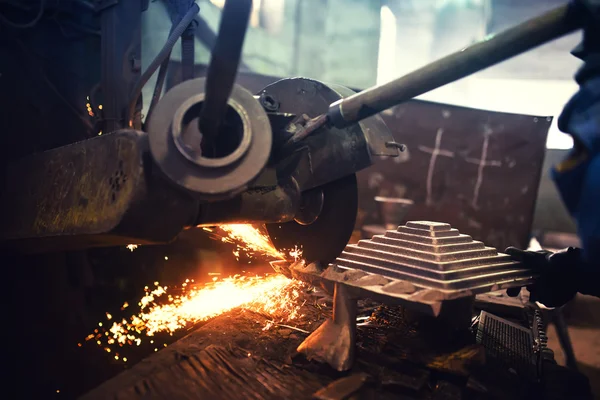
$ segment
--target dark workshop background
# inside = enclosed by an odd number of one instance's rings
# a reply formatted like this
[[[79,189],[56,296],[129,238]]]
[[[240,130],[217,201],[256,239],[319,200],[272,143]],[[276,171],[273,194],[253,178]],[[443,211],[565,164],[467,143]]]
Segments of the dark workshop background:
[[[257,0],[244,47],[243,71],[269,77],[303,76],[360,89],[389,80],[564,2],[556,0]],[[210,272],[232,273],[233,258],[226,246],[217,247],[203,232],[189,231],[170,246],[143,247],[133,252],[126,249],[106,249],[33,258],[5,257],[5,281],[15,282],[4,295],[7,302],[17,300],[25,307],[5,318],[12,323],[11,336],[6,343],[14,373],[45,374],[44,382],[29,382],[21,388],[38,385],[43,393],[73,396],[93,387],[124,369],[123,363],[114,362],[97,346],[76,346],[95,327],[106,311],[117,310],[126,301],[137,301],[144,286],[158,280],[167,283]],[[526,194],[513,190],[501,195],[528,203],[515,212],[523,214],[523,221],[516,215],[518,238],[506,236],[499,245],[508,241],[528,242],[527,230],[548,248],[577,243],[572,222],[566,213],[547,174],[548,168],[563,157],[570,145],[570,139],[557,130],[555,118],[566,101],[578,88],[571,79],[580,63],[568,53],[579,41],[578,35],[572,35],[427,95],[421,99],[453,105],[450,109],[462,115],[476,115],[480,119],[505,117],[517,128],[507,129],[510,142],[498,142],[494,156],[501,154],[507,143],[518,143],[520,135],[531,134],[527,145],[536,151],[522,178],[529,189]],[[438,129],[428,130],[420,143],[413,139],[421,134],[416,121],[403,119],[394,114],[385,116],[396,124],[392,127],[396,141],[408,143],[422,186],[408,179],[412,175],[404,157],[400,163],[386,159],[361,175],[362,203],[367,205],[376,194],[413,199],[417,212],[427,201],[426,183],[429,158],[417,157],[419,146],[432,148]],[[578,361],[600,397],[600,308],[598,299],[579,297],[569,309],[570,332]],[[161,0],[152,1],[143,18],[143,68],[147,67],[163,45],[172,25]],[[216,31],[223,0],[198,0],[204,21],[196,47],[197,64],[205,64],[209,61],[210,30]],[[45,118],[20,118],[23,123],[40,124],[32,129],[45,137],[35,151],[63,144],[42,127],[58,125]],[[31,76],[46,77],[55,83],[75,72],[36,63]],[[456,159],[438,158],[447,175],[452,189],[464,172]],[[475,139],[455,144],[455,153],[469,149],[475,156],[482,145],[483,125],[470,132]],[[360,225],[383,223],[378,208],[367,211],[364,206],[359,217]],[[12,155],[23,150],[30,137],[16,137],[3,148]],[[58,105],[31,101],[37,111],[68,121],[53,111]],[[406,107],[431,108],[442,119],[447,108],[415,101]],[[99,52],[93,43],[72,41],[83,54]],[[482,187],[482,193],[494,196],[504,188],[496,170],[497,186]],[[550,330],[550,344],[557,352],[557,360],[564,362],[556,337]],[[144,99],[151,99],[155,76],[145,87]],[[373,174],[382,174],[384,184],[369,186]],[[74,107],[85,115],[85,92]],[[33,79],[28,90],[35,94],[44,85]],[[154,350],[147,347],[129,361],[133,363]],[[180,46],[175,47],[172,56],[175,68],[180,58]],[[477,226],[466,225],[461,230],[477,236]],[[52,56],[69,58],[72,47]],[[547,151],[542,142],[549,124]],[[72,65],[82,77],[85,71],[81,65]],[[477,175],[469,175],[469,184],[472,189]],[[10,345],[27,341],[31,348]],[[469,188],[468,202],[477,205]],[[454,129],[453,136],[460,137],[461,129]],[[539,189],[535,190],[536,180],[541,173]],[[44,76],[36,69],[46,68]],[[466,110],[463,106],[485,111]],[[82,137],[64,139],[72,142]],[[358,239],[362,226],[357,226]],[[503,160],[505,168],[511,160]]]

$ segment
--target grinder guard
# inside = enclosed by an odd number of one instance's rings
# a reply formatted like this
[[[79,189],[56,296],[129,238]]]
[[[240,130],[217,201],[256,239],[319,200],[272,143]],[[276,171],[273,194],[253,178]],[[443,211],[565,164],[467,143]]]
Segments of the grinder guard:
[[[302,246],[302,256],[308,262],[318,261],[325,264],[331,262],[341,253],[351,237],[355,224],[358,207],[358,196],[357,183],[355,173],[327,184],[318,189],[322,192],[323,201],[314,221],[309,224],[304,224],[294,221],[281,224],[267,224],[266,227],[272,242],[278,250],[291,249],[298,245]]]
[[[344,129],[333,128],[322,129],[296,144],[292,149],[292,154],[287,154],[287,149],[274,149],[274,156],[280,160],[276,166],[279,174],[291,174],[297,181],[302,192],[342,178],[372,165],[372,156],[398,156],[398,149],[385,145],[395,140],[380,116],[373,116]],[[278,81],[268,86],[261,92],[261,96],[268,95],[278,103],[277,113],[314,118],[326,112],[331,103],[354,93],[352,90],[338,85],[328,85],[315,80],[304,78],[292,78]],[[275,144],[292,135],[289,126],[283,131],[273,131]]]

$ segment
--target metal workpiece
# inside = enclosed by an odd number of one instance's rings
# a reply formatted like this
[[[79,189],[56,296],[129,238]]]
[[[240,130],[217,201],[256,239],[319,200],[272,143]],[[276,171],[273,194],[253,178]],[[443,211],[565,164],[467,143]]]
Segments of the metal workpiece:
[[[343,99],[338,100],[331,105],[327,114],[328,124],[338,128],[346,127],[401,103],[482,70],[582,28],[585,20],[583,11],[568,4],[557,8],[496,35],[491,35],[480,42],[456,52],[393,81],[365,90]]]
[[[218,35],[211,53],[211,59],[209,64],[204,88],[205,102],[200,112],[199,129],[207,141],[214,141],[219,133],[223,120],[227,118],[228,99],[232,93],[242,53],[242,49],[252,8],[252,0],[226,0],[222,12]]]
[[[213,201],[230,199],[247,189],[262,172],[270,157],[272,145],[272,133],[269,118],[258,100],[249,92],[240,86],[235,85],[227,103],[229,107],[221,126],[228,134],[220,135],[210,142],[211,149],[201,149],[202,135],[198,128],[198,116],[204,105],[205,96],[204,91],[206,79],[200,78],[183,82],[167,92],[159,102],[148,124],[151,151],[153,159],[168,179],[200,200]]]
[[[385,143],[394,140],[387,127],[380,116],[375,116],[345,129],[323,129],[300,140],[290,147],[274,148],[274,153],[279,156],[277,168],[291,172],[303,191],[314,188],[347,176],[372,165],[374,156],[399,156],[399,149],[386,147]],[[304,78],[291,78],[278,81],[266,87],[262,92],[272,96],[278,103],[277,113],[296,115],[295,123],[301,119],[308,121],[327,112],[329,104],[353,93],[350,89],[335,85],[328,85],[315,80]],[[293,123],[287,130],[273,132],[275,143],[289,142],[290,135],[295,135],[290,130],[297,129]]]
[[[401,305],[418,318],[435,318],[436,323],[454,330],[464,330],[470,326],[474,302],[476,294],[531,284],[535,278],[535,274],[491,248],[454,229],[448,224],[425,221],[415,221],[367,240],[362,240],[356,245],[349,245],[335,261],[327,266],[321,263],[276,261],[271,263],[275,271],[291,278],[296,278],[334,293],[334,309],[340,311],[315,331],[298,347],[299,351],[310,357],[327,363],[335,369],[342,371],[350,368],[355,341],[352,333],[357,320],[348,317],[356,305],[357,299],[369,299],[390,305]],[[338,344],[332,339],[336,334],[341,338]]]
[[[26,157],[8,165],[4,179],[10,190],[0,194],[0,240],[6,245],[29,252],[69,250],[101,246],[119,246],[133,243],[141,244],[166,243],[173,239],[186,227],[194,223],[199,204],[188,195],[174,188],[154,172],[148,149],[148,139],[145,133],[129,130],[121,130],[116,132]]]
[[[475,294],[501,290],[511,287],[524,286],[533,282],[535,274],[518,263],[466,235],[460,233],[448,224],[424,221],[416,221],[375,236],[370,240],[359,241],[358,245],[348,245],[335,261],[327,266],[321,263],[316,263],[276,261],[272,263],[273,268],[280,273],[323,288],[333,293],[340,312],[309,336],[298,350],[313,358],[322,360],[339,370],[350,369],[352,349],[355,345],[351,335],[346,333],[352,331],[348,324],[355,324],[355,320],[349,321],[345,319],[358,299],[367,298],[390,305],[401,305],[419,318],[435,317],[437,322],[452,329],[465,329],[470,326]],[[336,333],[345,339],[333,346],[331,339]]]
[[[213,226],[219,224],[248,224],[281,223],[292,221],[298,212],[301,201],[301,194],[298,186],[293,178],[288,178],[286,182],[282,182],[277,186],[258,187],[250,189],[231,199],[225,201],[205,203],[201,205],[198,219],[195,225],[200,226]]]
[[[384,235],[375,235],[371,240],[361,240],[355,245],[348,245],[334,263],[337,268],[343,270],[357,270],[414,285],[414,292],[428,290],[436,292],[440,300],[470,295],[499,289],[498,285],[506,284],[520,286],[532,277],[530,270],[524,268],[517,262],[512,260],[508,255],[497,253],[496,249],[487,247],[481,242],[473,240],[470,236],[462,234],[448,224],[424,221],[410,222],[396,230],[387,231]],[[384,286],[381,290],[384,294],[392,289]]]
[[[307,359],[327,363],[335,369],[339,371],[348,371],[352,366],[355,355],[356,333],[357,301],[350,293],[348,287],[342,284],[337,283],[334,288],[333,301],[333,314],[332,319],[327,320],[304,341],[300,345],[297,349],[298,353],[303,353]]]
[[[375,296],[384,299],[400,298],[401,303],[410,302],[431,304],[511,287],[521,287],[531,282],[535,277],[534,273],[506,255],[502,254],[467,235],[462,234],[448,224],[424,221],[415,221],[386,232],[385,235],[375,235],[372,239],[359,241],[358,244],[349,244],[328,267],[317,274],[320,279],[336,282],[343,282],[361,291],[365,290],[371,293],[365,297]],[[290,273],[300,279],[305,279],[304,272],[306,265],[290,265]]]
[[[539,357],[539,350],[536,345],[535,340],[539,333],[544,334],[542,329],[533,324],[532,329],[526,328],[518,324],[494,315],[482,310],[478,317],[478,321],[476,333],[476,342],[484,347],[489,357],[504,364],[515,370],[518,375],[534,382],[538,381],[541,376],[541,371],[536,370],[539,364],[536,359]]]

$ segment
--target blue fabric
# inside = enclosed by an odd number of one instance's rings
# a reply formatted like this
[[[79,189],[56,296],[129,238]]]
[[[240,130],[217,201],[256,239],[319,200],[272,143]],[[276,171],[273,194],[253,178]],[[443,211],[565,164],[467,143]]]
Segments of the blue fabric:
[[[185,15],[189,10],[195,2],[195,0],[167,0],[169,15],[170,13],[171,20],[176,26],[179,22]]]
[[[572,135],[580,148],[578,152],[586,155],[579,163],[575,163],[570,169],[559,171],[554,169],[553,176],[558,189],[568,210],[576,221],[579,236],[582,242],[584,260],[588,267],[600,267],[600,76],[585,81],[579,91],[570,101],[559,118],[559,126],[563,131]]]
[[[589,165],[583,186],[579,209],[579,218],[577,219],[579,235],[581,236],[584,253],[583,254],[585,260],[594,267],[600,267],[600,155],[596,155]]]

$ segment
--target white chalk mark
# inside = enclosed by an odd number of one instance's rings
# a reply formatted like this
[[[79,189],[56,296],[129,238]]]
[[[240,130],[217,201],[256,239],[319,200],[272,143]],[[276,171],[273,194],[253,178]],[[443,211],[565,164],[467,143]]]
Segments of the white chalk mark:
[[[432,198],[432,183],[434,172],[436,160],[439,155],[448,157],[453,158],[455,153],[447,150],[440,149],[442,136],[444,132],[442,128],[439,128],[436,135],[435,144],[434,149],[422,146],[418,146],[418,149],[426,153],[432,154],[429,163],[426,186],[427,193],[426,202],[427,205],[431,205],[433,203]]]
[[[483,182],[483,173],[485,167],[502,167],[502,161],[492,160],[487,160],[487,156],[489,143],[489,139],[493,132],[489,126],[485,124],[484,129],[484,139],[482,147],[482,151],[480,159],[466,158],[465,160],[470,163],[478,164],[478,174],[473,194],[472,205],[474,208],[478,208],[478,202],[480,190]]]

